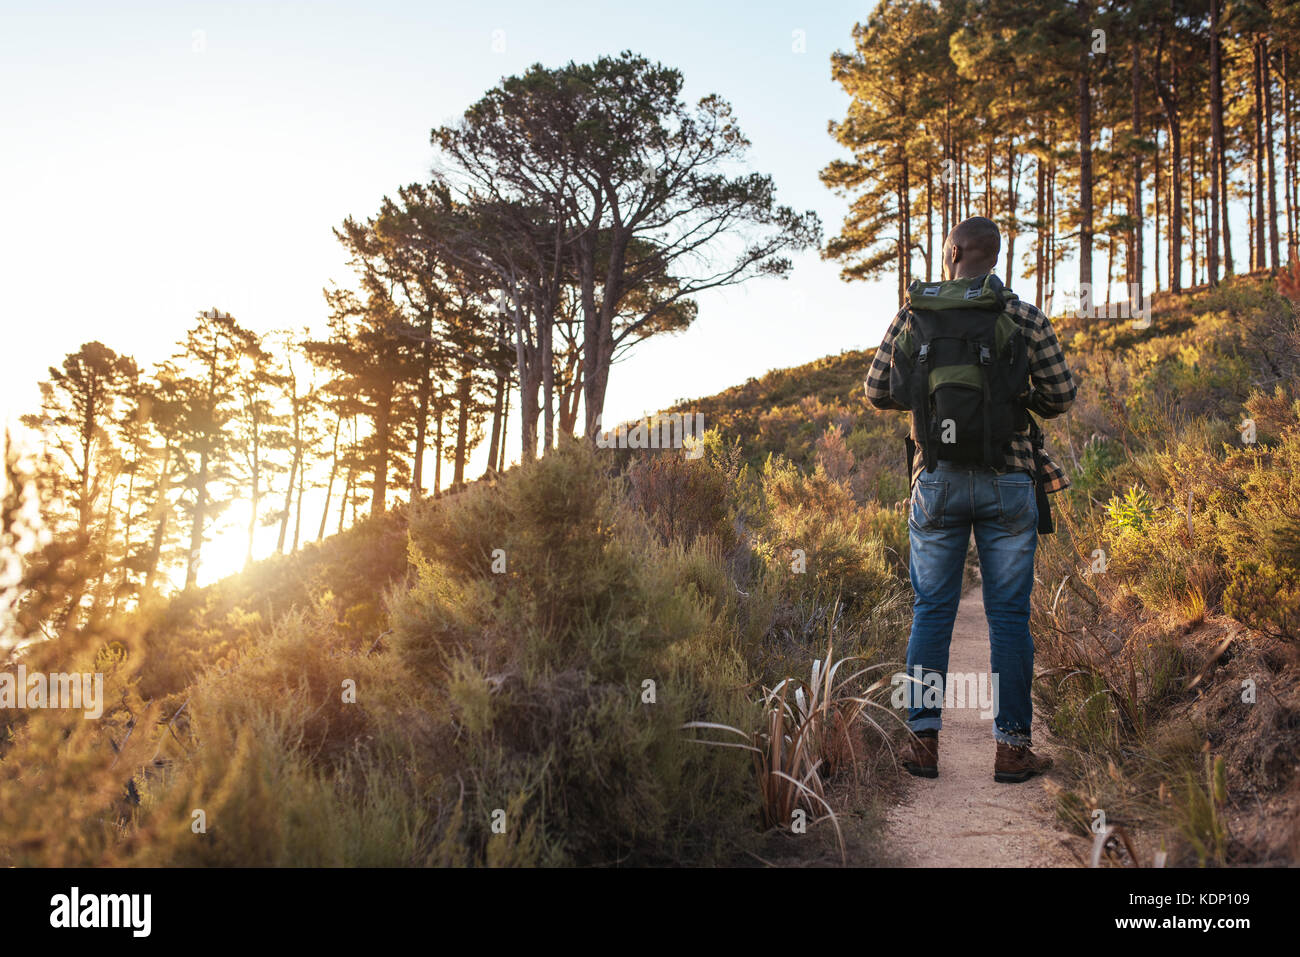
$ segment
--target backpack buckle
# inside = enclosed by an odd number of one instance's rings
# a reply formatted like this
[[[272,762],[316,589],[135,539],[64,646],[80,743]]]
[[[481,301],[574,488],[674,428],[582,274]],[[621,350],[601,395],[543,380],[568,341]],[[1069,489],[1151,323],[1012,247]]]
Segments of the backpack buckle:
[[[988,365],[992,363],[991,351],[987,345],[980,345],[979,350],[979,359],[981,364]]]
[[[918,357],[918,361],[923,363],[928,360],[929,344],[925,343],[920,346]]]

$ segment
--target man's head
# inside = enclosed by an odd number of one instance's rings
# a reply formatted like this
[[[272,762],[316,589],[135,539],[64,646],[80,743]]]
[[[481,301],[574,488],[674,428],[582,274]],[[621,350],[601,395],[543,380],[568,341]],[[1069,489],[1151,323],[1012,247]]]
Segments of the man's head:
[[[997,226],[991,219],[984,217],[971,217],[956,225],[946,237],[942,251],[942,268],[945,279],[971,278],[991,272],[996,264],[1000,251],[1000,236]]]

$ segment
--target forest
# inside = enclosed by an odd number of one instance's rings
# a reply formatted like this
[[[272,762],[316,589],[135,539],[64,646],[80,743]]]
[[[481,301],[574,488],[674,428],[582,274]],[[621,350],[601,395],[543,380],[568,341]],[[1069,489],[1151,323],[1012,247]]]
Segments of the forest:
[[[1300,11],[1285,2],[1051,2],[995,0],[988,3],[883,2],[854,32],[854,49],[834,56],[833,77],[853,99],[848,115],[831,126],[833,135],[855,158],[830,162],[821,174],[827,185],[853,195],[852,211],[826,253],[843,261],[846,280],[896,273],[900,296],[913,277],[937,278],[936,233],[940,242],[954,223],[972,215],[989,216],[1003,227],[1008,286],[1030,280],[1036,306],[1065,289],[1083,310],[1108,303],[1115,284],[1141,297],[1160,288],[1177,292],[1245,271],[1280,268],[1296,240],[1297,217],[1294,58]],[[1077,264],[1077,275],[1057,275],[1067,257]],[[1233,245],[1232,222],[1246,226]]]
[[[696,316],[698,293],[763,275],[787,275],[793,254],[821,243],[818,217],[777,205],[771,177],[730,173],[748,144],[721,97],[686,104],[678,71],[627,54],[506,79],[466,111],[464,122],[431,131],[444,171],[431,182],[400,187],[373,215],[345,220],[335,231],[356,273],[356,288],[327,288],[327,337],[296,328],[256,334],[216,307],[198,310],[170,359],[146,369],[102,342],[89,342],[48,370],[41,407],[21,417],[39,441],[39,506],[49,533],[99,568],[87,593],[69,601],[90,616],[109,613],[146,591],[194,583],[214,521],[231,502],[248,503],[246,563],[252,561],[259,527],[275,527],[275,551],[286,554],[391,506],[464,486],[470,455],[479,448],[491,473],[555,447],[561,435],[597,436],[611,365],[640,341],[686,329]],[[1009,283],[1040,306],[1103,311],[1117,290],[1135,315],[1153,292],[1212,285],[1235,272],[1277,271],[1295,247],[1299,202],[1290,47],[1300,35],[1300,11],[1285,3],[1127,4],[881,3],[832,63],[832,76],[853,98],[849,113],[829,129],[852,156],[824,166],[823,182],[852,198],[850,215],[822,249],[854,281],[895,273],[900,294],[913,277],[937,278],[936,244],[960,218],[985,214],[1002,226]],[[1077,282],[1056,272],[1068,257],[1079,265]],[[324,505],[304,515],[304,500],[322,489]],[[522,426],[513,440],[506,435],[513,407]],[[1234,243],[1230,222],[1248,224]]]

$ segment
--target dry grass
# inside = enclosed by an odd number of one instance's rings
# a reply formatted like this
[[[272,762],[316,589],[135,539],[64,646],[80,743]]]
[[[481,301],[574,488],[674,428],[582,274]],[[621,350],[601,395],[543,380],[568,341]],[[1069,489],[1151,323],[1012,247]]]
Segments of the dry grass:
[[[704,744],[745,749],[753,754],[765,829],[797,826],[799,810],[811,816],[813,824],[828,820],[835,829],[843,861],[845,850],[840,822],[827,797],[825,780],[844,772],[860,777],[861,759],[854,741],[857,732],[869,727],[887,747],[891,747],[889,734],[871,713],[875,708],[897,722],[898,714],[871,697],[888,685],[883,677],[856,691],[868,676],[889,666],[885,663],[865,664],[861,656],[847,656],[833,661],[833,639],[828,640],[825,657],[813,660],[809,679],[788,676],[771,688],[764,688],[761,703],[763,725],[752,733],[720,722],[693,721],[682,726],[686,729],[715,730],[738,736],[744,743],[700,739]]]

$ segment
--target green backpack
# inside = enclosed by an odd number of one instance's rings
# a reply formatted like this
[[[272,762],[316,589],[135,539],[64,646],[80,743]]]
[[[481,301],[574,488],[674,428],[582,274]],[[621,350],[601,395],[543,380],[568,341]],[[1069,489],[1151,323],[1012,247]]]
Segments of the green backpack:
[[[890,379],[890,397],[912,411],[912,431],[923,450],[926,468],[933,470],[937,461],[1002,468],[1011,437],[1030,425],[1023,401],[1030,388],[1027,345],[1022,327],[1004,308],[1012,296],[993,273],[983,277],[928,283],[914,280],[906,291],[911,319],[894,341]]]

